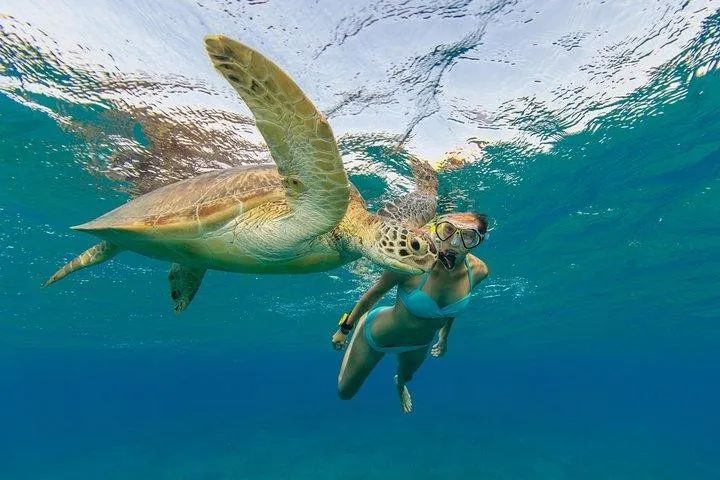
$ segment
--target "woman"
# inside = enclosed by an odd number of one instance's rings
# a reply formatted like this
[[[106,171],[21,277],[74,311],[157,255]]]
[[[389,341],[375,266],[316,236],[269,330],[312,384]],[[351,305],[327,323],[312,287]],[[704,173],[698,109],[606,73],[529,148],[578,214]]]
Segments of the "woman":
[[[380,359],[387,353],[397,353],[398,365],[395,382],[403,410],[407,414],[412,410],[411,397],[406,385],[426,358],[428,351],[435,357],[441,357],[447,351],[447,338],[455,316],[467,307],[472,289],[489,274],[485,263],[468,252],[481,243],[487,233],[487,219],[485,215],[472,213],[453,213],[441,217],[429,226],[438,250],[438,260],[430,271],[422,275],[410,277],[387,271],[381,277],[361,298],[350,313],[341,318],[340,327],[332,338],[335,349],[342,349],[350,332],[358,319],[359,323],[343,359],[338,379],[338,392],[341,399],[350,399],[355,395]],[[396,284],[399,291],[394,306],[370,309]],[[430,348],[435,335],[439,331],[438,342]]]

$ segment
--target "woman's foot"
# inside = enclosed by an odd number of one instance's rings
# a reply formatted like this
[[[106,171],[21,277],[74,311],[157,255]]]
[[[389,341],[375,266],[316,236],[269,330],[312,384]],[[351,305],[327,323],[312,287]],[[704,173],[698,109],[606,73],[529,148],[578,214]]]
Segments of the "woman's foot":
[[[404,413],[412,413],[412,401],[410,393],[407,387],[404,383],[402,384],[399,383],[398,375],[395,375],[394,379],[396,387],[401,404]]]

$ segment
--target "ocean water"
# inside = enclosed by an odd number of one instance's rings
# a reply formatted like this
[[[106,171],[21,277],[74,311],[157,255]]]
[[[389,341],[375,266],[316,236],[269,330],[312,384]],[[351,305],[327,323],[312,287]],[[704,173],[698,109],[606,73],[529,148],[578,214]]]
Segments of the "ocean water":
[[[708,1],[608,2],[370,2],[345,5],[328,2],[104,2],[8,2],[0,11],[0,479],[450,479],[720,479],[720,128],[720,3]],[[354,400],[344,403],[335,396],[340,355],[328,343],[338,315],[349,308],[379,272],[364,262],[313,275],[259,276],[209,272],[194,302],[180,315],[172,314],[164,263],[127,253],[43,290],[40,285],[58,267],[94,243],[92,238],[68,229],[120,205],[131,196],[201,171],[269,159],[247,110],[211,68],[202,51],[202,35],[221,32],[251,44],[284,66],[328,117],[339,140],[346,168],[372,208],[413,185],[396,145],[434,162],[447,150],[462,148],[468,161],[440,173],[440,208],[484,210],[495,221],[489,239],[475,252],[489,264],[492,274],[474,293],[470,309],[455,322],[446,358],[427,360],[411,384],[416,411],[403,416],[393,390],[394,358],[385,358]]]

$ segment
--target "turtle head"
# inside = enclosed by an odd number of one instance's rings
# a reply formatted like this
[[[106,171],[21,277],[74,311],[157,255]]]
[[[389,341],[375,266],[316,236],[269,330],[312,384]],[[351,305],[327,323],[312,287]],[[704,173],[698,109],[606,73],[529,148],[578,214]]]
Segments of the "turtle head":
[[[376,221],[362,245],[362,253],[374,262],[390,270],[413,275],[417,275],[430,270],[436,261],[438,252],[429,234],[421,229],[412,228],[397,222],[376,217]]]

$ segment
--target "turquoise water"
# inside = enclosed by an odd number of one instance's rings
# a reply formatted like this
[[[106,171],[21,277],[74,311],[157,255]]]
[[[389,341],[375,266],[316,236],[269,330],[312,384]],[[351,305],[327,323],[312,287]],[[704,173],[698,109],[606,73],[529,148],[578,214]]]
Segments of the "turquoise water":
[[[714,68],[720,56],[720,19],[711,2],[687,2],[668,25],[700,15],[696,30],[683,25],[684,38],[653,50],[654,59],[673,46],[678,49],[643,71],[627,56],[627,65],[606,66],[599,84],[618,68],[625,79],[645,73],[641,83],[611,100],[595,94],[596,104],[573,100],[553,109],[551,103],[512,101],[488,114],[509,136],[492,138],[476,162],[440,174],[441,208],[474,208],[491,214],[497,225],[476,253],[490,265],[492,275],[474,295],[470,310],[455,323],[446,359],[429,359],[412,383],[415,413],[403,417],[392,389],[393,359],[384,359],[353,402],[338,401],[334,388],[340,359],[327,342],[339,313],[349,308],[373,278],[365,264],[304,276],[256,276],[210,272],[189,310],[176,317],[170,309],[165,264],[129,253],[42,290],[39,285],[60,265],[92,244],[92,239],[67,229],[123,203],[132,190],[186,175],[195,163],[217,166],[212,155],[200,159],[172,150],[162,159],[145,156],[143,148],[162,139],[141,112],[124,107],[109,95],[94,97],[97,78],[80,84],[75,49],[59,57],[30,54],[13,23],[0,16],[3,38],[0,93],[0,302],[2,314],[0,345],[0,479],[472,478],[515,479],[720,479],[719,413],[720,343],[720,73]],[[402,136],[424,112],[409,113],[397,131],[359,127],[367,136],[351,136],[354,114],[337,115],[337,130],[351,177],[375,209],[410,174],[377,131]],[[510,3],[490,12],[481,30],[488,51],[505,18],[537,12],[535,23],[542,22],[543,5],[527,8]],[[359,15],[338,21],[326,53],[323,42],[309,43],[320,61],[336,50],[361,51],[348,35]],[[262,149],[250,144],[222,152],[229,163],[262,158]],[[577,55],[595,38],[592,33],[563,37],[568,55]],[[424,13],[440,31],[453,9]],[[194,22],[185,5],[159,18]],[[281,56],[286,44],[264,35],[266,49]],[[421,122],[406,147],[422,153]],[[446,79],[440,84],[446,96],[461,95],[461,87]],[[33,29],[31,11],[23,31],[37,43],[43,36]],[[140,87],[124,86],[125,103],[144,94]],[[413,14],[388,11],[404,25],[418,20]],[[207,118],[179,109],[176,120]],[[108,113],[117,111],[136,120],[127,125]],[[637,28],[637,44],[657,30]],[[478,139],[487,134],[480,119],[472,126]],[[383,33],[368,24],[365,43]],[[232,146],[234,131],[214,141]],[[440,96],[437,122],[449,109]],[[204,13],[205,28],[215,27],[211,13]],[[510,51],[524,46],[519,40],[505,44]],[[446,149],[468,140],[459,134]],[[230,16],[240,32],[245,20]],[[450,53],[469,56],[479,48]],[[478,103],[477,113],[493,110]],[[119,147],[133,144],[132,155]]]

